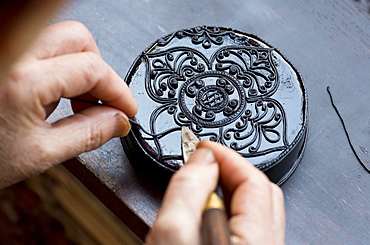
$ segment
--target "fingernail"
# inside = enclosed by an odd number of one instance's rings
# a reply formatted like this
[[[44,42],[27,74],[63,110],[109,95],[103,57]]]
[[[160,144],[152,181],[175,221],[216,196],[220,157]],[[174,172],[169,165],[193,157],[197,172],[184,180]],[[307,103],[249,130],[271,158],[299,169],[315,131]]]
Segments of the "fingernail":
[[[115,136],[118,137],[123,137],[127,135],[130,131],[131,129],[131,125],[127,117],[128,116],[122,115],[124,114],[117,113],[116,115],[115,113],[116,125],[116,131]]]
[[[208,164],[212,164],[216,162],[216,161],[215,157],[213,153],[210,149],[199,147],[201,148],[197,148],[197,149],[191,156],[188,162],[189,163],[193,163]]]

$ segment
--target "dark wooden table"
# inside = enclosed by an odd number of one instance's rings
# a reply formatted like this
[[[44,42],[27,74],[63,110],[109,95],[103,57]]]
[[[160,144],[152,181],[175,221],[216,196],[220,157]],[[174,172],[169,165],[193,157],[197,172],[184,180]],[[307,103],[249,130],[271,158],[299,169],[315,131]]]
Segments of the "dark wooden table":
[[[283,186],[286,200],[287,225],[286,244],[370,244],[370,175],[362,168],[351,150],[339,119],[330,103],[325,87],[330,86],[336,103],[345,121],[355,149],[364,163],[370,165],[370,28],[369,1],[337,0],[296,1],[254,0],[247,1],[195,0],[181,1],[159,0],[112,1],[92,0],[80,0],[68,4],[53,21],[77,20],[85,24],[92,32],[100,48],[102,55],[119,74],[124,77],[135,57],[152,42],[163,35],[179,29],[201,25],[227,26],[257,35],[279,49],[301,72],[304,78],[309,98],[309,133],[304,158],[295,173]],[[76,159],[66,162],[65,166],[74,174],[109,208],[133,230],[142,240],[154,220],[164,191],[149,185],[136,174],[128,161],[120,143],[119,139],[113,139],[98,150],[83,154]],[[64,100],[51,120],[70,114],[68,103]]]

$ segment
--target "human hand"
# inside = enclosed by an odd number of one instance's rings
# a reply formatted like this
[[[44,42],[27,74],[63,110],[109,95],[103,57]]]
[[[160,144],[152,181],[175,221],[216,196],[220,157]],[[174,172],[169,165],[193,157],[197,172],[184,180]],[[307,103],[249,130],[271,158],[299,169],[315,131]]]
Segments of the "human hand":
[[[228,223],[232,235],[231,239],[234,245],[239,244],[284,244],[285,234],[285,215],[283,194],[280,188],[269,180],[262,172],[252,165],[247,163],[239,154],[224,146],[211,141],[202,141],[198,144],[198,148],[189,160],[171,179],[155,222],[146,239],[146,245],[161,244],[201,244],[200,231],[203,210],[209,195],[215,189],[219,176],[222,184],[226,203],[229,208],[230,216]]]
[[[64,22],[46,27],[32,46],[12,67],[0,82],[0,188],[44,171],[52,166],[74,157],[79,154],[97,148],[113,137],[123,136],[127,134],[130,128],[127,116],[133,116],[137,111],[136,103],[130,91],[124,82],[108,64],[103,61],[96,44],[92,36],[85,26],[77,22]],[[55,108],[61,97],[76,97],[96,101],[100,100],[107,106],[88,106],[73,102],[74,115],[60,120],[52,124],[47,123],[45,119]]]

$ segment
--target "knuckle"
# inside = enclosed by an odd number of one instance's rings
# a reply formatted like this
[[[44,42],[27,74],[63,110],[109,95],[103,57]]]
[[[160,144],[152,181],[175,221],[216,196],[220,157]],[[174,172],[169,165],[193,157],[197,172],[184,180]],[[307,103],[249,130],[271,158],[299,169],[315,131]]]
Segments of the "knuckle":
[[[169,183],[169,185],[174,186],[172,187],[178,188],[180,187],[193,185],[193,180],[190,180],[191,177],[188,176],[178,172],[176,172],[172,177]]]
[[[186,182],[188,181],[190,177],[188,175],[184,174],[181,172],[176,172],[172,177],[171,182],[174,183],[179,183]]]
[[[14,65],[7,75],[7,79],[13,83],[21,83],[23,84],[25,80],[29,80],[29,77],[33,77],[32,74],[33,70],[29,69],[28,70],[29,66],[19,65]]]
[[[9,72],[4,80],[4,82],[1,86],[0,93],[1,101],[3,105],[5,104],[9,106],[24,105],[26,99],[34,94],[38,86],[30,86],[31,82],[25,82],[33,79],[35,75],[34,76],[35,71],[32,69],[28,69],[28,67],[15,66]]]
[[[90,45],[90,44],[95,42],[93,37],[91,33],[87,27],[82,23],[77,21],[68,21],[64,24],[68,25],[68,28],[74,33],[76,41],[78,41],[86,46]]]
[[[89,128],[87,134],[87,139],[85,143],[84,151],[90,151],[95,149],[102,145],[104,142],[103,138],[104,139],[102,130],[96,125],[90,124],[88,128]]]
[[[174,189],[181,190],[183,195],[187,195],[191,196],[195,189],[199,193],[203,193],[212,191],[215,187],[217,183],[217,176],[216,171],[211,171],[207,176],[205,173],[205,169],[198,168],[194,168],[194,164],[193,167],[189,168],[185,171],[179,171],[175,173],[170,181],[169,185]]]
[[[82,54],[86,57],[84,57],[86,69],[87,74],[94,74],[95,79],[94,83],[105,78],[109,73],[109,68],[108,66],[102,58],[95,53],[93,52],[85,52]]]
[[[184,185],[189,186],[196,186],[200,185],[199,180],[199,178],[197,178],[197,171],[192,171],[195,173],[193,174],[188,174],[188,171],[177,171],[173,176],[171,180],[171,184],[174,185],[180,186]]]
[[[263,173],[263,172],[259,171],[254,174],[250,176],[249,181],[248,181],[250,185],[254,186],[258,188],[268,188],[268,187],[270,184],[271,183],[267,176]]]

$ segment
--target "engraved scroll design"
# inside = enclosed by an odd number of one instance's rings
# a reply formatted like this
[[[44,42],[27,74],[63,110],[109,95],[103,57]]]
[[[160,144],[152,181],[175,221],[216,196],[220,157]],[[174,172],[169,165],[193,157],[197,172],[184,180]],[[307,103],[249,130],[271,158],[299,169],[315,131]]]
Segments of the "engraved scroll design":
[[[151,99],[161,104],[165,104],[177,101],[177,92],[180,83],[193,76],[211,68],[211,66],[208,60],[203,54],[196,50],[194,50],[184,47],[180,47],[154,54],[148,54],[143,56],[147,64],[147,73],[150,77],[146,79],[145,85],[147,92]]]
[[[235,45],[221,48],[209,57],[197,50],[186,47],[177,47],[155,53],[143,54],[142,59],[146,65],[147,73],[145,85],[148,96],[159,105],[150,115],[149,130],[143,130],[144,140],[153,140],[158,152],[157,157],[161,160],[181,160],[181,155],[166,155],[162,153],[161,139],[185,126],[190,127],[199,138],[214,140],[230,147],[246,157],[259,156],[271,152],[285,150],[288,146],[286,135],[286,119],[282,105],[270,97],[277,89],[279,80],[272,53],[272,49],[260,47],[256,45],[242,46]],[[217,30],[213,34],[204,29],[196,35],[197,44],[208,45],[208,42],[219,45],[221,40]],[[173,125],[164,130],[158,131],[157,120],[163,116],[173,118]],[[160,44],[164,45],[172,38],[180,38],[178,32]],[[235,38],[231,33],[225,33],[230,37]],[[191,35],[182,31],[182,35]]]
[[[263,155],[275,151],[284,150],[288,145],[285,134],[286,130],[286,118],[282,106],[275,100],[267,98],[265,99],[260,99],[254,103],[250,103],[244,112],[244,113],[236,123],[234,128],[225,128],[222,137],[220,137],[222,143],[237,151],[246,157]],[[262,143],[268,142],[267,146]]]
[[[225,47],[218,51],[211,60],[216,60],[215,70],[225,71],[234,76],[242,83],[244,88],[249,91],[247,95],[250,100],[258,98],[271,96],[276,90],[278,86],[278,80],[277,78],[278,74],[272,58],[271,49],[261,48],[231,47]]]
[[[165,38],[161,38],[156,42],[160,46],[165,46],[171,41],[175,38],[181,39],[187,37],[191,37],[191,42],[195,45],[201,44],[203,48],[208,49],[212,46],[212,44],[216,45],[220,45],[224,43],[225,35],[232,39],[234,39],[237,37],[234,31],[223,31],[218,27],[199,26],[201,27],[197,27],[184,30],[178,31],[169,36]],[[242,40],[243,41],[247,40],[244,37]],[[257,42],[252,43],[257,45]]]

